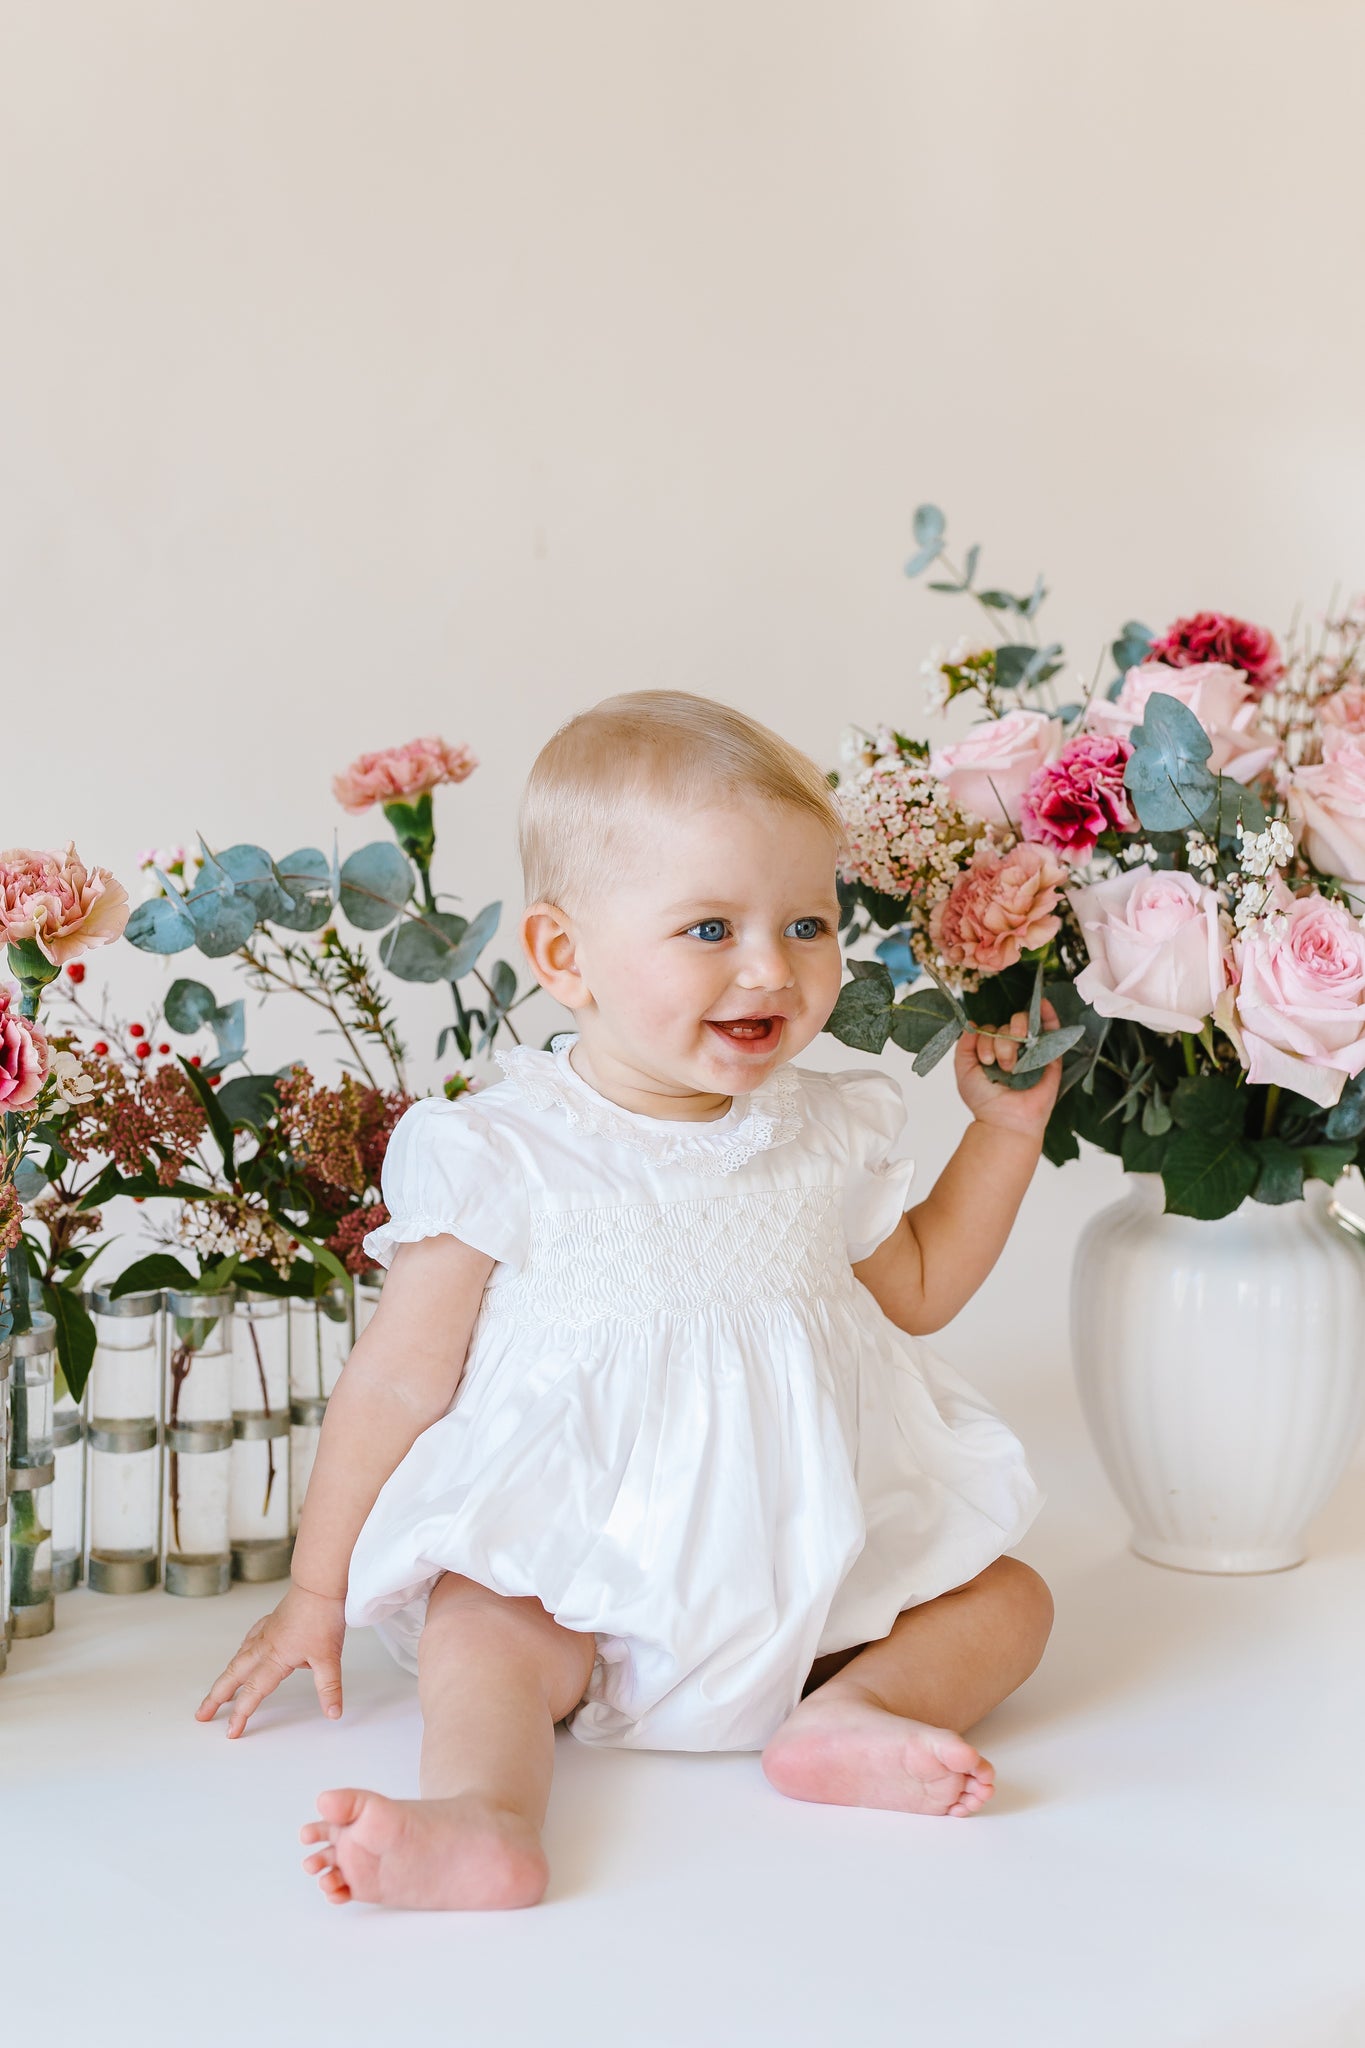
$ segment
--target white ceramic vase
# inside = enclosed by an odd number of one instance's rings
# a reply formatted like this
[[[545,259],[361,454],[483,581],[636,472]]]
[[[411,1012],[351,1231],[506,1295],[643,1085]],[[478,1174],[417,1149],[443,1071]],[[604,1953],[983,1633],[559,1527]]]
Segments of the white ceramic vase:
[[[1365,1422],[1365,1243],[1348,1236],[1327,1186],[1309,1182],[1304,1201],[1274,1207],[1248,1201],[1233,1215],[1211,1223],[1163,1213],[1160,1177],[1131,1174],[1124,1199],[1091,1219],[1077,1247],[1072,1290],[1072,1345],[1082,1407],[1107,1475],[1133,1522],[1132,1548],[1146,1560],[1186,1570],[1237,1573],[1279,1571],[1304,1561],[1306,1530],[1341,1478]]]

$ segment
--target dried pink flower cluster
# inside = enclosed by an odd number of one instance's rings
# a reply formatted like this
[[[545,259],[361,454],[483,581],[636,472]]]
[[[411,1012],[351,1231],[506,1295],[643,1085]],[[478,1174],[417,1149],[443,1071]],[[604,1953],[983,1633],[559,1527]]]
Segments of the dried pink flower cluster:
[[[444,784],[462,782],[479,764],[467,744],[452,745],[433,735],[390,748],[364,753],[333,779],[333,793],[340,806],[351,814],[359,814],[378,804],[411,799]]]
[[[0,854],[0,943],[17,944],[31,939],[49,962],[60,967],[90,949],[119,939],[131,914],[127,891],[102,867],[87,869],[75,852],[74,843],[68,843],[63,855],[16,847]]]
[[[963,857],[982,835],[981,823],[968,820],[941,782],[923,764],[895,753],[883,756],[838,785],[836,795],[845,824],[846,846],[841,870],[845,881],[859,882],[886,895],[936,898],[950,887],[960,871]]]

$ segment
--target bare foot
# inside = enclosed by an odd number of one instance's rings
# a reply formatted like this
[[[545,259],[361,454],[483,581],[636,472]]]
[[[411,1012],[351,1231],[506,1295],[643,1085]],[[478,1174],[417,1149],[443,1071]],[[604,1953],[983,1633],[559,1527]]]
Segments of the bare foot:
[[[548,1867],[536,1833],[523,1818],[471,1794],[435,1800],[395,1800],[367,1790],[343,1789],[320,1792],[316,1803],[321,1819],[301,1828],[300,1841],[321,1846],[304,1861],[303,1869],[317,1876],[324,1895],[332,1904],[357,1900],[397,1907],[455,1910],[521,1908],[539,1902],[548,1882]]]
[[[976,1813],[994,1793],[994,1768],[958,1733],[892,1714],[861,1690],[831,1680],[801,1703],[763,1751],[762,1766],[770,1782],[787,1796],[810,1801],[874,1807],[906,1812],[963,1817]]]

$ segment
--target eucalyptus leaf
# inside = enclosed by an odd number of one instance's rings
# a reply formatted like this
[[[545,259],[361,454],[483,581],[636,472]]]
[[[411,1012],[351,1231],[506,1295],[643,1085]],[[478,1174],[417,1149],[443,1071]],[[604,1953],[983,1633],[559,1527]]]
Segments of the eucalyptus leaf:
[[[1112,645],[1111,652],[1120,674],[1120,682],[1128,669],[1139,665],[1145,661],[1155,637],[1149,628],[1139,622],[1131,620],[1124,623],[1118,637]]]
[[[349,856],[340,871],[340,907],[350,923],[361,930],[380,930],[393,923],[411,896],[413,885],[413,872],[409,862],[397,847],[387,840],[371,843]]]
[[[496,931],[501,915],[501,901],[496,901],[483,907],[470,922],[452,958],[444,969],[444,977],[453,983],[473,968],[485,946]]]
[[[1328,1114],[1324,1127],[1325,1137],[1331,1141],[1341,1141],[1359,1138],[1365,1131],[1365,1072],[1348,1079],[1337,1102]]]
[[[163,1007],[165,1020],[170,1029],[181,1035],[191,1035],[206,1025],[218,1008],[217,999],[212,990],[200,981],[177,977],[167,992]]]
[[[238,950],[250,937],[257,923],[257,910],[251,895],[244,890],[238,892],[230,877],[205,881],[207,866],[183,903],[193,922],[195,944],[209,958],[222,958]]]
[[[245,1049],[245,1012],[244,999],[238,997],[228,1004],[215,1008],[206,1021],[214,1034],[217,1046],[216,1056],[199,1070],[206,1075],[218,1073],[243,1056]]]
[[[941,547],[946,534],[946,518],[941,509],[932,503],[924,502],[917,507],[913,516],[913,531],[916,542],[922,547],[933,545]]]
[[[258,920],[277,919],[280,911],[288,907],[289,900],[281,886],[270,857],[263,848],[241,842],[221,851],[217,856],[218,864],[231,878],[238,891],[246,894],[255,906]]]
[[[379,945],[379,954],[382,964],[401,979],[416,982],[434,982],[447,977],[450,963],[455,957],[467,928],[467,920],[455,914],[423,910],[403,919],[385,934]]]
[[[1015,1064],[1015,1073],[1027,1074],[1044,1069],[1055,1060],[1061,1058],[1083,1040],[1085,1035],[1083,1025],[1071,1025],[1042,1033],[1033,1044],[1022,1050]]]
[[[282,906],[273,913],[272,921],[289,931],[310,932],[321,929],[331,916],[335,898],[331,863],[318,848],[302,848],[294,851],[277,863],[275,870],[284,899]]]
[[[13,1179],[14,1190],[20,1202],[26,1204],[35,1201],[49,1181],[49,1175],[33,1158],[22,1158],[14,1170]]]
[[[927,1075],[955,1045],[962,1035],[963,1027],[955,1016],[937,1032],[919,1051],[913,1063],[913,1072],[918,1076]]]
[[[167,896],[151,898],[137,905],[129,917],[124,933],[125,938],[140,950],[166,955],[186,950],[195,943],[196,927],[177,892]]]
[[[1188,707],[1159,691],[1149,698],[1143,720],[1131,733],[1134,751],[1127,764],[1124,779],[1143,827],[1150,831],[1184,831],[1197,826],[1203,828],[1212,822],[1218,807],[1218,784],[1205,765],[1211,752],[1212,741]]]
[[[959,1036],[964,1026],[964,1018],[951,998],[934,985],[916,989],[894,1006],[890,1014],[889,1029],[896,1044],[906,1051],[918,1054],[927,1048],[952,1022]]]
[[[883,968],[880,976],[866,976],[850,980],[843,985],[825,1029],[842,1042],[860,1051],[881,1053],[891,1029],[893,989],[890,975]]]

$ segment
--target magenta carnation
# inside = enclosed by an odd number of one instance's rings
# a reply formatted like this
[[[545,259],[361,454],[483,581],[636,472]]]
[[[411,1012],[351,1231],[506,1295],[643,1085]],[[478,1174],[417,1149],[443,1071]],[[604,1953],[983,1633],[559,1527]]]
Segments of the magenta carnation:
[[[1218,662],[1242,670],[1251,689],[1259,694],[1273,687],[1283,677],[1284,665],[1279,645],[1268,629],[1234,617],[1214,612],[1203,612],[1177,620],[1152,644],[1146,659],[1180,668]]]
[[[24,1018],[14,1009],[10,987],[0,983],[0,1105],[6,1113],[16,1111],[28,1105],[38,1094],[49,1071],[50,1055],[46,1038],[35,1022]]]
[[[1029,840],[1052,848],[1074,863],[1091,857],[1099,837],[1106,829],[1130,833],[1136,826],[1124,786],[1124,770],[1134,748],[1125,737],[1081,734],[1068,743],[1056,760],[1040,768],[1032,778],[1019,804],[1021,829]]]

